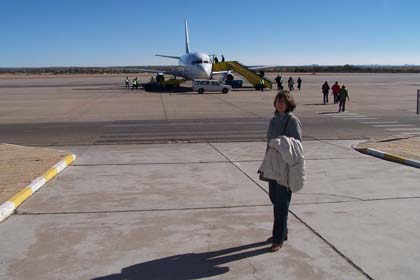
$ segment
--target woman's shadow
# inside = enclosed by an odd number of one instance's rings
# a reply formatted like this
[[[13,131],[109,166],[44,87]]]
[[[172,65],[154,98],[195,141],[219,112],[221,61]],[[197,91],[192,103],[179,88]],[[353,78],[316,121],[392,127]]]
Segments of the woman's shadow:
[[[252,257],[269,252],[267,247],[241,252],[239,251],[260,247],[269,244],[265,241],[216,251],[201,253],[191,253],[172,256],[136,264],[122,269],[121,273],[104,276],[92,279],[93,280],[136,280],[145,279],[150,280],[154,279],[165,280],[176,280],[199,279],[223,274],[229,272],[229,266],[222,266],[230,262]]]

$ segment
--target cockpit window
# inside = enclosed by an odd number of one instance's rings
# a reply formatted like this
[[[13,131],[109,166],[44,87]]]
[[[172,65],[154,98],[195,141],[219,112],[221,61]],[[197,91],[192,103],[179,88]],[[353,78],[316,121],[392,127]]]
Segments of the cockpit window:
[[[210,62],[208,60],[204,60],[204,63],[207,64]]]
[[[192,64],[202,64],[203,62],[201,59],[199,60],[194,60],[193,59]]]

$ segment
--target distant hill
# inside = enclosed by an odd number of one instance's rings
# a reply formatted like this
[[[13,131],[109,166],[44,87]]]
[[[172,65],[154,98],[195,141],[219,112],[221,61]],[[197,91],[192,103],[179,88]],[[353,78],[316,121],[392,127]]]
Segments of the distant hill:
[[[292,66],[277,66],[266,69],[266,72],[285,72],[308,73],[420,73],[420,65],[402,65],[398,66],[388,65],[348,65],[330,65],[326,66],[318,65]],[[134,72],[142,72],[135,69],[167,70],[172,70],[179,69],[179,66],[120,66],[116,67],[38,67],[23,68],[19,67],[15,68],[0,68],[0,74],[63,74],[118,74]]]

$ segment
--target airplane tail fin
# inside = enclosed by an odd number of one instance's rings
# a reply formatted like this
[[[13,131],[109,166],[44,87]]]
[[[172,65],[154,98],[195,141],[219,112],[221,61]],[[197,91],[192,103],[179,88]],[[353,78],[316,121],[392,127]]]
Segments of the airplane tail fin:
[[[185,50],[188,55],[189,52],[189,41],[188,26],[186,18],[185,21]]]

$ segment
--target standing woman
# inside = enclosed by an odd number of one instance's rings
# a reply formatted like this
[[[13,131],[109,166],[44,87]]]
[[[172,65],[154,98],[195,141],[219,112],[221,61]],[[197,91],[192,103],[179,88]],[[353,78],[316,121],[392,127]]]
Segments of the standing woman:
[[[292,95],[287,91],[280,91],[276,96],[274,100],[274,105],[275,109],[274,116],[271,120],[269,126],[267,133],[267,138],[268,144],[272,138],[273,139],[283,135],[288,137],[292,137],[298,140],[302,141],[302,128],[301,123],[297,117],[293,114],[296,104]],[[287,222],[289,206],[291,199],[291,191],[288,187],[281,185],[276,180],[269,180],[269,196],[272,203],[273,204],[274,220],[272,236],[268,241],[272,241],[271,251],[274,252],[279,250],[282,246],[283,242],[287,240],[288,237]]]

